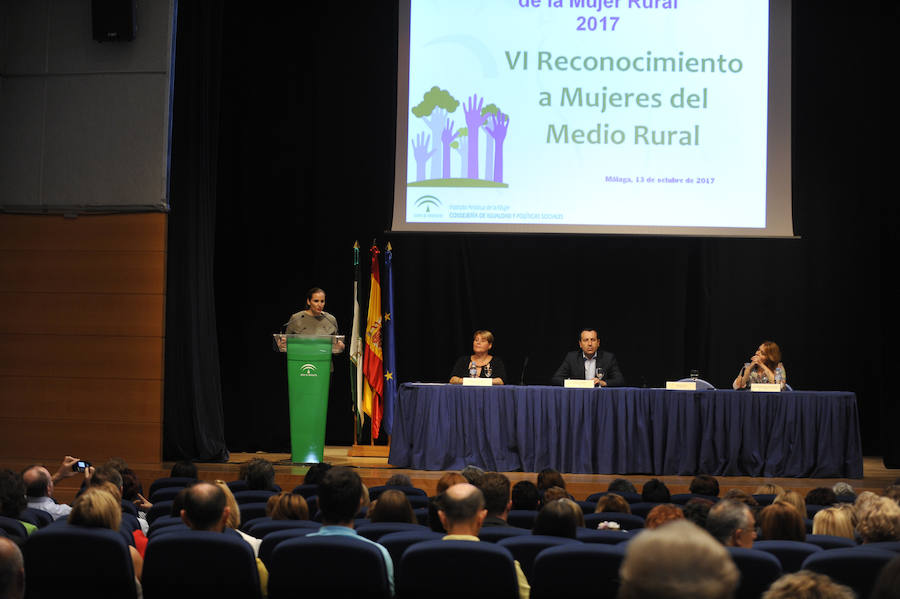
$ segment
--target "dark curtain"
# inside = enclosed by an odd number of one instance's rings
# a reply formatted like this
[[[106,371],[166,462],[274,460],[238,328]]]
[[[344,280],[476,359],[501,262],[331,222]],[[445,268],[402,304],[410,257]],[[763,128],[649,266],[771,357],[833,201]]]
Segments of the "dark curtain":
[[[225,442],[213,282],[219,129],[219,97],[222,33],[221,22],[223,9],[221,3],[183,2],[179,4],[176,42],[175,89],[173,100],[173,141],[171,173],[171,208],[168,231],[163,455],[166,460],[189,458],[207,461],[224,461],[229,457]]]
[[[897,438],[886,425],[897,410],[891,383],[884,375],[897,361],[893,263],[883,259],[896,237],[893,187],[877,173],[895,151],[879,151],[887,105],[880,94],[882,42],[863,27],[847,27],[838,3],[793,3],[793,186],[795,230],[801,239],[718,239],[641,237],[388,234],[392,201],[396,82],[397,3],[315,3],[223,4],[221,27],[221,72],[221,109],[215,216],[215,297],[197,308],[215,319],[221,376],[195,382],[209,389],[221,387],[227,443],[231,451],[283,451],[289,447],[284,357],[271,351],[270,334],[302,307],[306,289],[319,285],[327,291],[327,307],[347,334],[352,307],[351,247],[359,239],[365,273],[372,240],[393,242],[395,272],[395,314],[399,381],[445,381],[455,358],[471,350],[471,331],[487,327],[497,336],[493,352],[503,357],[513,382],[519,383],[527,357],[526,383],[546,383],[583,326],[597,327],[604,347],[616,354],[630,385],[659,386],[696,368],[719,388],[726,388],[762,340],[771,338],[781,344],[789,378],[797,389],[850,390],[858,395],[865,452],[898,457]],[[348,360],[336,358],[325,442],[346,445],[352,440]],[[179,47],[179,66],[187,52],[201,49],[189,44]],[[173,192],[173,222],[180,207]],[[182,13],[194,3],[181,0]],[[174,374],[167,369],[167,389]]]

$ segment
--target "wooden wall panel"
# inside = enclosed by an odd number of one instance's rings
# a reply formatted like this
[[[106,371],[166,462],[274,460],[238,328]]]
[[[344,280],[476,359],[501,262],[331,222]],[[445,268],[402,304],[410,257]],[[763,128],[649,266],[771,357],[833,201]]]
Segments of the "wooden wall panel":
[[[54,464],[66,453],[99,462],[119,455],[134,463],[158,464],[161,460],[166,240],[166,216],[160,213],[77,217],[0,215],[0,440],[0,460],[41,461]]]
[[[163,336],[164,297],[160,294],[153,295],[121,294],[24,293],[0,293],[0,313],[5,315],[0,321],[0,333],[13,334],[94,335],[125,336]]]
[[[5,377],[0,379],[4,386],[4,393],[12,400],[4,403],[2,416],[11,419],[30,420],[52,418],[77,422],[87,420],[105,421],[126,419],[134,422],[151,423],[160,423],[162,419],[160,398],[162,394],[162,381],[156,380],[104,379],[51,378],[43,377]]]

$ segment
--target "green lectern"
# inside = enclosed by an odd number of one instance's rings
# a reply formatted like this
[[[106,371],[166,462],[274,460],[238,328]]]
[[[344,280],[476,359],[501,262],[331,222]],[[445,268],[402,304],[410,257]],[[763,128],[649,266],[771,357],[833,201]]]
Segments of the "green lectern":
[[[343,348],[343,336],[275,334],[276,346],[287,353],[287,364],[291,443],[291,461],[297,463],[317,463],[323,461],[325,432],[332,353],[339,353]]]

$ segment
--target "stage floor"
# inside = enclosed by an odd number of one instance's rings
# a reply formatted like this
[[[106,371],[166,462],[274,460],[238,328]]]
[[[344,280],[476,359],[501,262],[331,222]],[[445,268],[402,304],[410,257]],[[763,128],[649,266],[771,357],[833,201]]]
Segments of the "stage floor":
[[[737,476],[731,477],[717,477],[723,495],[728,489],[739,488],[750,492],[763,483],[773,483],[797,491],[804,495],[813,488],[824,486],[830,487],[840,480],[847,480],[857,492],[866,491],[881,492],[900,477],[900,469],[888,469],[884,465],[881,457],[869,456],[863,459],[863,479],[766,478]],[[401,469],[389,465],[385,457],[352,457],[348,455],[349,446],[326,446],[325,461],[332,464],[356,468],[365,483],[370,487],[382,484],[394,473],[408,474],[416,487],[424,489],[429,495],[435,494],[436,484],[444,472]],[[240,466],[256,456],[275,463],[276,483],[287,491],[301,484],[308,467],[288,464],[290,453],[233,453],[227,463],[197,463],[201,479],[214,479],[237,480]],[[654,477],[650,474],[628,475],[606,474],[564,474],[567,490],[579,501],[593,493],[606,490],[609,482],[617,478],[627,479],[640,488],[643,483]],[[146,489],[153,480],[169,474],[173,462],[165,462],[158,464],[131,464]],[[61,482],[56,488],[55,495],[58,501],[71,502],[81,482],[81,476],[75,476]],[[692,476],[659,476],[673,493],[687,493]],[[521,480],[536,481],[536,473],[520,472],[506,472],[513,484]]]

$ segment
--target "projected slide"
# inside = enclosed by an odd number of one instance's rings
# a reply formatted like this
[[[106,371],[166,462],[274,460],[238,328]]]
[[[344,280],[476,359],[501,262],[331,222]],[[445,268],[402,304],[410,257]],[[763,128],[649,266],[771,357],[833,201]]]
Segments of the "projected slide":
[[[431,224],[505,225],[524,230],[552,227],[619,227],[626,231],[665,227],[766,229],[767,223],[767,135],[769,36],[769,3],[759,0],[412,0],[409,15],[408,87],[400,87],[409,100],[400,128],[405,126],[405,157],[398,169],[395,228],[427,229]]]

